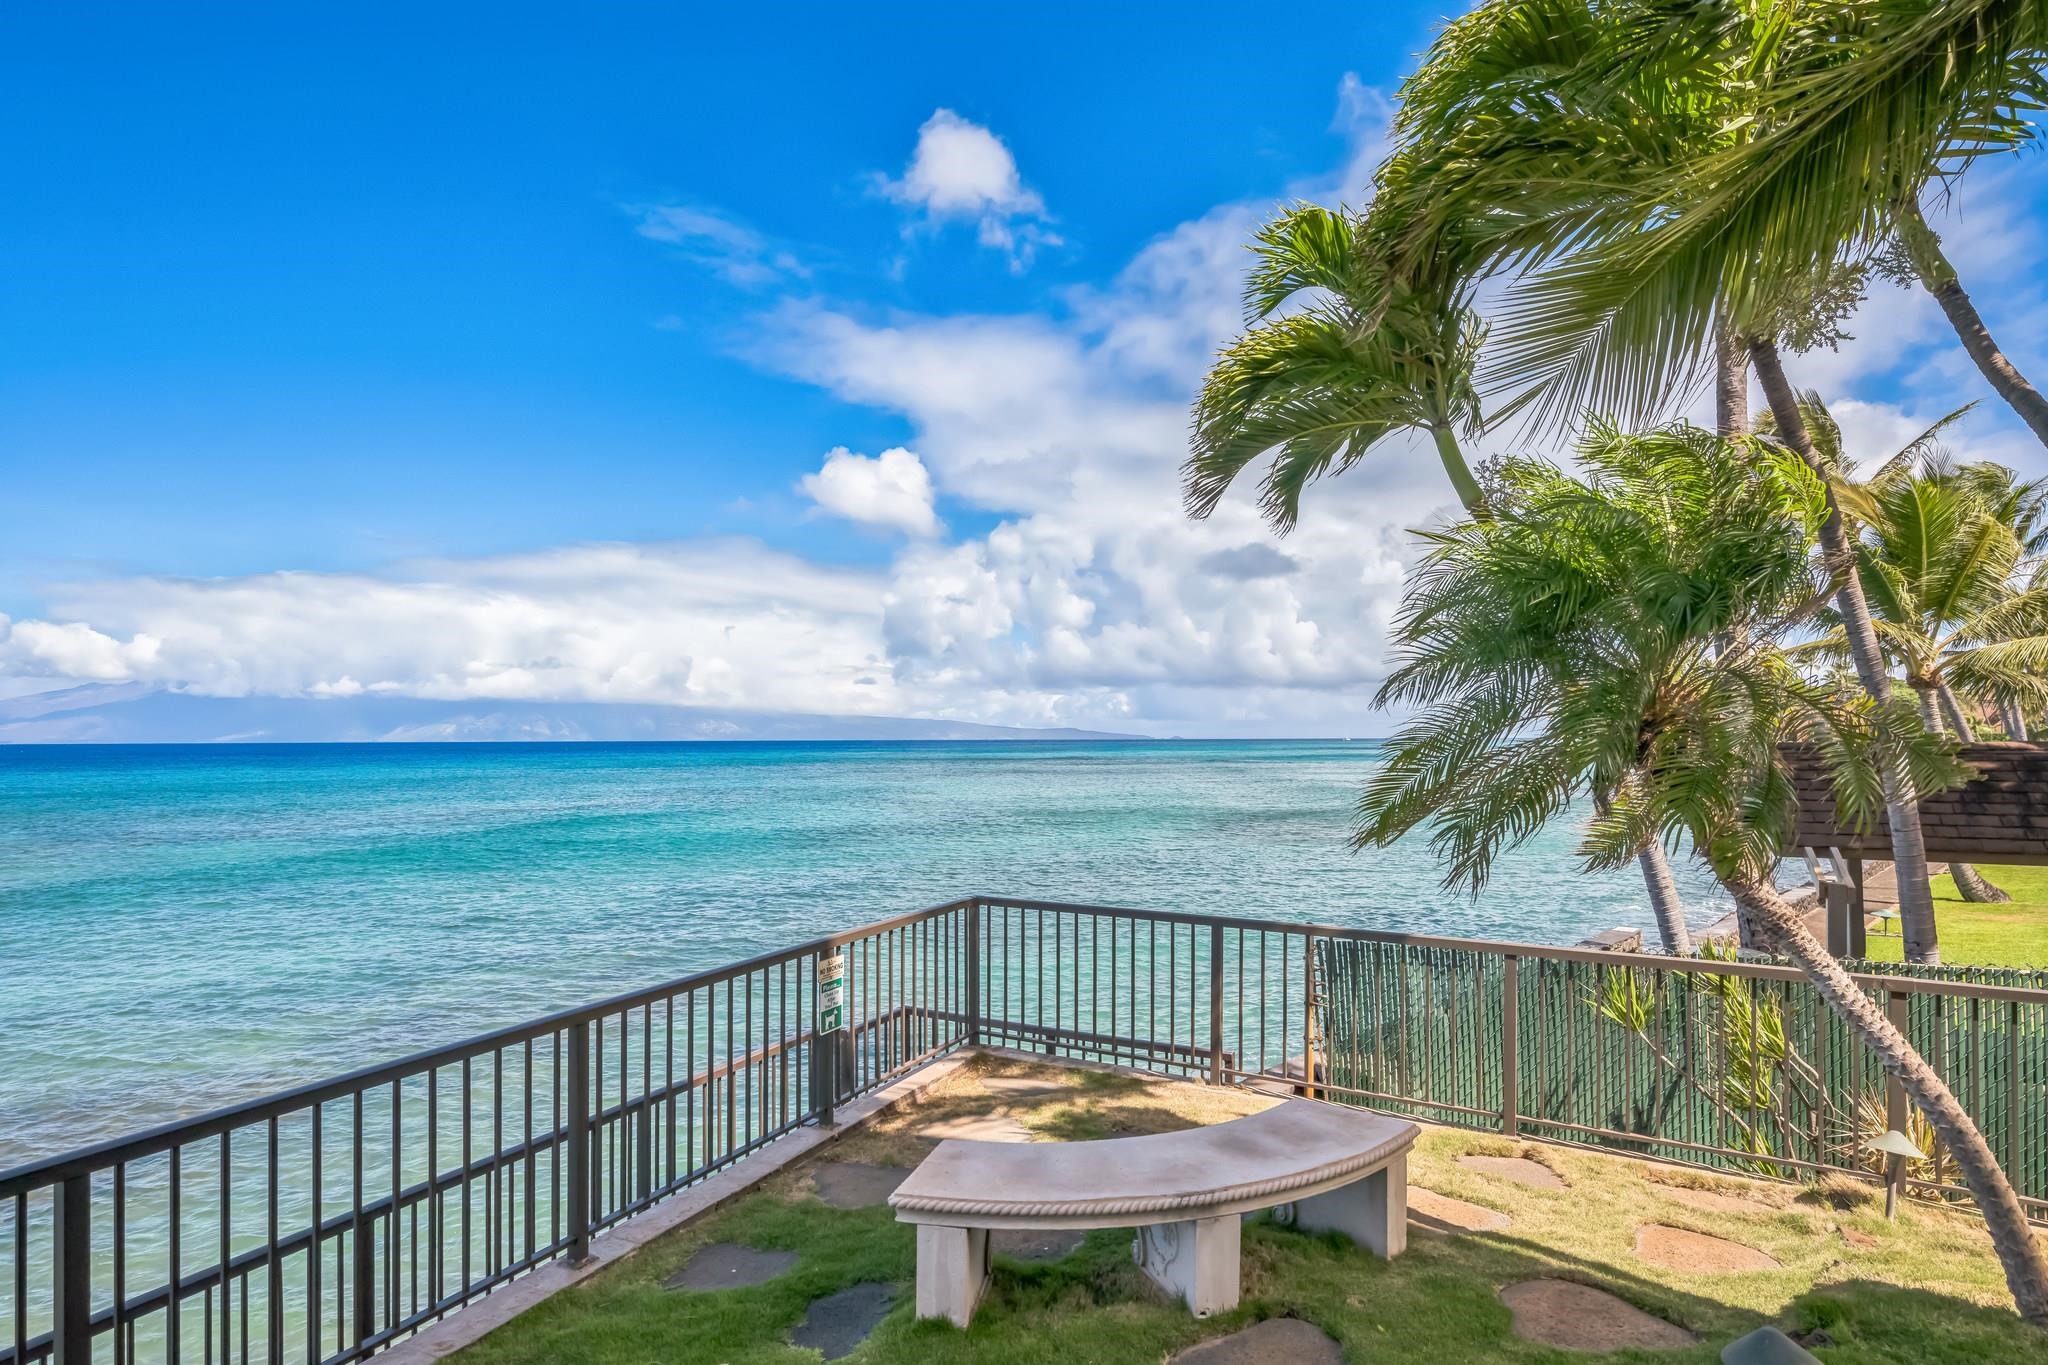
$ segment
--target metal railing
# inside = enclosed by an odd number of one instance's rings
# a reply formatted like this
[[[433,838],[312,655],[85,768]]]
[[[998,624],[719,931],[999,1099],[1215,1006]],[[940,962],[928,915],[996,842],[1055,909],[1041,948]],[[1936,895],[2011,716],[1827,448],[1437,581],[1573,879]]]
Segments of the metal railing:
[[[1888,1117],[1903,1121],[1903,1097],[1790,968],[1375,932],[1346,928],[976,896],[0,1174],[0,1363],[354,1362],[553,1258],[586,1256],[592,1236],[803,1125],[831,1121],[833,1107],[966,1044],[1002,1046],[1223,1083],[1256,1082],[1453,1124],[1755,1169],[1759,1154],[1728,1134],[1763,1131],[1778,1170],[1853,1168],[1823,1103],[1785,1100],[1744,1114],[1730,1077],[1776,1074],[1715,1044],[1703,984],[1727,984],[1750,1009],[1777,1008],[1793,1049],[1820,1077],[1819,1093],[1882,1095]],[[1986,1131],[2032,1212],[2048,1211],[2048,989],[1869,974],[1857,979],[1899,1019]],[[846,1027],[821,1047],[814,1030],[821,958],[846,955]],[[1643,1029],[1620,1028],[1590,1002],[1624,978],[1642,1003]]]

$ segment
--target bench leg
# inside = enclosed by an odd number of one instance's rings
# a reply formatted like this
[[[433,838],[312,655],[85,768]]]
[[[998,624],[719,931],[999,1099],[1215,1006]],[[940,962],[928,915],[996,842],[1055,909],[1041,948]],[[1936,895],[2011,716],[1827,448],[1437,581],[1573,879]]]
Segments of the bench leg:
[[[1391,1259],[1405,1251],[1407,1202],[1406,1153],[1391,1158],[1385,1166],[1348,1185],[1296,1202],[1296,1225],[1309,1231],[1338,1231],[1383,1258]]]
[[[918,1224],[917,1231],[916,1304],[918,1318],[945,1318],[961,1329],[968,1327],[988,1281],[988,1251],[989,1233],[987,1229]]]
[[[1232,1215],[1140,1227],[1133,1249],[1138,1266],[1158,1285],[1182,1299],[1197,1318],[1237,1307],[1240,1296],[1240,1217]]]

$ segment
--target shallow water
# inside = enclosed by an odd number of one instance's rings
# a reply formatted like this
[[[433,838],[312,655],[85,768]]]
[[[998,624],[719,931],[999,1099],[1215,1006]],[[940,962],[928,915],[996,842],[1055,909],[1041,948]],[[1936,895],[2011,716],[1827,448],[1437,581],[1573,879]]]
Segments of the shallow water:
[[[1581,875],[1563,823],[1501,859],[1493,885],[1477,900],[1445,892],[1423,840],[1353,856],[1344,846],[1352,803],[1377,754],[1371,742],[188,746],[0,748],[0,1166],[352,1068],[974,891],[1559,944],[1614,925],[1653,925],[1635,874]],[[1695,923],[1724,908],[1701,870],[1681,865],[1679,878]]]

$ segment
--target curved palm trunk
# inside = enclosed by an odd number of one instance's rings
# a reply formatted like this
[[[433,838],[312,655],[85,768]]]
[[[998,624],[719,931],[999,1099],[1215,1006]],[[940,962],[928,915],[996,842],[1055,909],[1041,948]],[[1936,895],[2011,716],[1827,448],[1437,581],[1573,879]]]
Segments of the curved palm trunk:
[[[1897,762],[1886,762],[1882,774],[1893,861],[1896,869],[1904,955],[1913,964],[1937,964],[1940,960],[1920,815],[1914,792]],[[1831,570],[1842,575],[1836,601],[1859,682],[1872,698],[1881,702],[1889,698],[1889,674],[1857,572],[1855,553],[1831,487],[1827,494],[1828,514],[1820,529],[1821,547]],[[1827,472],[1813,445],[1774,341],[1750,340],[1749,351],[1759,382],[1772,411],[1782,440],[1817,474]]]
[[[2001,724],[2010,740],[2025,742],[2029,737],[2023,707],[2016,699],[2006,698],[2000,700],[1999,705]]]
[[[1968,354],[1995,391],[2018,413],[2044,445],[2048,445],[2048,402],[1999,349],[1942,250],[1938,236],[1924,218],[1916,202],[1901,206],[1896,224],[1899,237],[1924,287],[1942,308]]]
[[[1684,918],[1682,902],[1663,845],[1653,842],[1644,847],[1637,856],[1665,950],[1675,956],[1691,956],[1694,950],[1688,927]]]
[[[1951,1155],[1983,1215],[2021,1317],[2048,1330],[2048,1264],[2008,1180],[1979,1130],[1944,1082],[1833,957],[1812,937],[1798,913],[1769,883],[1723,879],[1739,903],[1748,903],[1767,922],[1785,954],[1807,975],[1826,1003],[1879,1059],[1887,1072],[1898,1080]]]
[[[1951,876],[1962,899],[1974,903],[2011,903],[2012,897],[1980,874],[1972,865],[1953,861],[1949,864]],[[1943,711],[1958,738],[1966,742],[1974,739],[1974,729],[1953,690],[1944,682],[1938,682],[1935,689]],[[1930,727],[1938,731],[1942,728],[1938,722]]]
[[[1430,428],[1442,464],[1463,506],[1475,520],[1487,520],[1491,514],[1479,484],[1466,461],[1455,435],[1448,425],[1437,425]]]

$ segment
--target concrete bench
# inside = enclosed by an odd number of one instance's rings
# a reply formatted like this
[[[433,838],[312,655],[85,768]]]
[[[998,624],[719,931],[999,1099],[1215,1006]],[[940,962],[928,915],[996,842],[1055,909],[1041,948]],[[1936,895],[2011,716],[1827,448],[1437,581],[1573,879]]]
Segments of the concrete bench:
[[[917,1310],[919,1317],[944,1317],[965,1328],[987,1285],[991,1229],[1053,1230],[1137,1227],[1134,1258],[1150,1279],[1184,1300],[1197,1317],[1231,1309],[1240,1301],[1240,1220],[1249,1212],[1291,1203],[1299,1228],[1340,1231],[1381,1257],[1400,1255],[1406,1243],[1406,1156],[1420,1129],[1412,1123],[1309,1100],[1291,1099],[1252,1116],[1181,1132],[1073,1143],[1020,1144],[948,1139],[889,1197],[899,1220],[917,1225]]]

